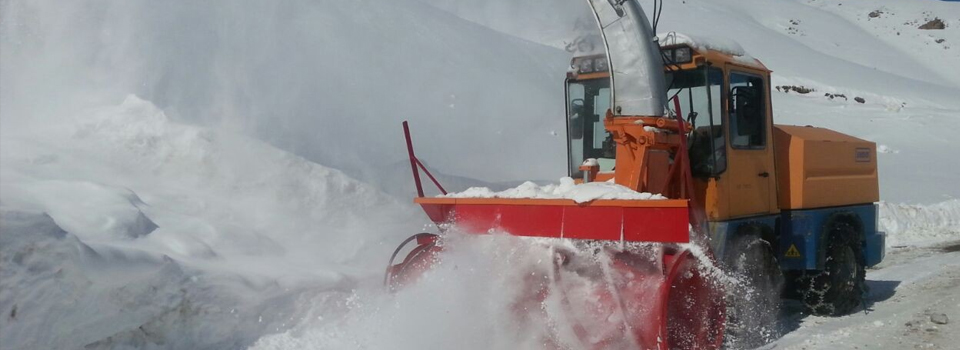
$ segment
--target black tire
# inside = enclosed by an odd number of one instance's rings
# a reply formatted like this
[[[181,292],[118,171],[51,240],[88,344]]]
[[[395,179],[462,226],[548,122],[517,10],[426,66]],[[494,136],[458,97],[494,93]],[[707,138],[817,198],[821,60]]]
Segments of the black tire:
[[[810,271],[804,274],[803,280],[800,284],[802,289],[802,300],[808,312],[816,315],[827,316],[839,316],[847,314],[853,311],[862,304],[865,290],[865,270],[863,254],[858,233],[850,224],[842,222],[833,225],[827,236],[829,240],[826,250],[824,270],[820,271]]]
[[[762,239],[756,228],[750,233],[742,233],[729,242],[724,252],[723,262],[730,279],[726,286],[727,312],[724,345],[729,349],[757,348],[776,339],[780,336],[779,315],[784,278],[772,247],[769,242]]]

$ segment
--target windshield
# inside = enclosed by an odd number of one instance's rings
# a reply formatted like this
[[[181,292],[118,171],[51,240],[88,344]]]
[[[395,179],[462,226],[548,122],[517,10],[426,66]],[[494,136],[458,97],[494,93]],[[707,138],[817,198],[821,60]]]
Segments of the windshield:
[[[689,141],[691,166],[693,175],[700,177],[709,177],[718,175],[726,169],[725,148],[725,139],[723,129],[723,119],[721,113],[723,74],[719,68],[706,68],[700,69],[666,72],[666,80],[668,89],[668,106],[674,108],[674,99],[678,100],[680,107],[679,113],[689,122],[693,123],[693,132]]]
[[[601,172],[608,172],[613,170],[615,159],[615,148],[610,136],[606,131],[603,125],[603,117],[609,108],[610,96],[609,79],[603,78],[581,81],[569,81],[567,88],[568,103],[567,108],[568,158],[569,176],[576,178],[582,178],[582,173],[578,168],[586,158],[598,158]]]

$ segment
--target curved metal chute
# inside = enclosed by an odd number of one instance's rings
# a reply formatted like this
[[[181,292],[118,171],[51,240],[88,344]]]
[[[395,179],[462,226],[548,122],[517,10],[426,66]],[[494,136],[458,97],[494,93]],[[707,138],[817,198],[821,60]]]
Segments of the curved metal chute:
[[[641,7],[636,0],[587,0],[594,14],[601,31],[609,66],[612,90],[610,95],[613,114],[618,115],[663,116],[666,97],[663,62],[649,22]]]

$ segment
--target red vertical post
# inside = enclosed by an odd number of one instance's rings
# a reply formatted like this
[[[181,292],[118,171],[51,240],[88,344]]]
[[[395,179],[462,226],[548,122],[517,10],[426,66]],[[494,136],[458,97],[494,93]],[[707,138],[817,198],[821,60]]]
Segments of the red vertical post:
[[[414,179],[417,191],[418,197],[424,197],[424,195],[417,165],[418,161],[414,153],[412,142],[407,121],[403,121],[402,124],[409,158]]]

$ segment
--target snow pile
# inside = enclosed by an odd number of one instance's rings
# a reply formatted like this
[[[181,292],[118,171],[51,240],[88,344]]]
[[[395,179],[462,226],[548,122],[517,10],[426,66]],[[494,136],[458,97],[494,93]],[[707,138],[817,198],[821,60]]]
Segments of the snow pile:
[[[955,199],[932,205],[917,205],[883,202],[879,203],[880,213],[879,222],[880,230],[887,233],[887,246],[893,246],[935,243],[960,239],[960,200]]]
[[[700,52],[704,52],[707,50],[712,50],[731,55],[738,63],[757,66],[757,60],[746,52],[736,41],[725,38],[720,38],[696,36],[696,37],[674,32],[669,32],[664,34],[658,34],[657,38],[662,46],[684,44],[689,46]]]
[[[437,197],[456,198],[525,198],[548,199],[571,199],[578,203],[583,203],[599,199],[618,200],[659,200],[668,199],[661,195],[634,191],[624,186],[609,182],[595,182],[576,184],[572,178],[563,176],[558,184],[549,184],[540,186],[532,182],[525,182],[517,187],[497,192],[485,187],[473,187],[461,192],[448,193]]]

